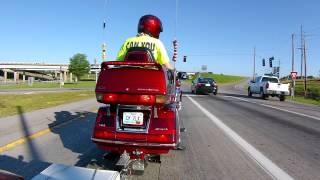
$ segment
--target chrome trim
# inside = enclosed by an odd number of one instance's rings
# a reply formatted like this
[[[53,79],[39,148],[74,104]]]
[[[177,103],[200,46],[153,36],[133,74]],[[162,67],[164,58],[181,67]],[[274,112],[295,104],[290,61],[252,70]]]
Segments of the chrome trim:
[[[171,147],[175,147],[176,145],[176,143],[170,144],[150,143],[146,143],[132,142],[118,141],[108,140],[93,138],[90,139],[93,141],[107,143],[109,143],[123,145],[140,146],[151,146],[158,147],[162,146]]]

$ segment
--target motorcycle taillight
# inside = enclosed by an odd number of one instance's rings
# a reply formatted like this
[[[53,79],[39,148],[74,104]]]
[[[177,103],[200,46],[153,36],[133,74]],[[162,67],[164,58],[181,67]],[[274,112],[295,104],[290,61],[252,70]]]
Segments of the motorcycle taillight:
[[[104,102],[113,103],[118,101],[119,97],[118,96],[120,95],[116,94],[112,94],[108,93],[110,94],[104,94],[103,96],[103,100]]]
[[[156,98],[155,95],[138,95],[124,94],[107,93],[100,95],[101,94],[96,95],[99,102],[102,102],[108,104],[142,104],[151,105],[155,103],[156,102]],[[99,101],[98,97],[100,100],[102,95],[102,100]]]
[[[147,136],[147,140],[148,142],[157,143],[174,143],[175,141],[175,136],[172,134],[161,134],[157,135],[149,135]]]
[[[102,139],[114,140],[115,138],[115,133],[113,132],[99,129],[95,128],[97,129],[94,129],[93,138]]]

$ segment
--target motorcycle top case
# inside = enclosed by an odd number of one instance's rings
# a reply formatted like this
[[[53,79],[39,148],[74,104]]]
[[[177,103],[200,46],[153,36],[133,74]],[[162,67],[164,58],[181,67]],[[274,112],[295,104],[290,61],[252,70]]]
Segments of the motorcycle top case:
[[[98,81],[96,87],[96,92],[105,93],[130,94],[138,94],[161,95],[165,95],[167,92],[167,87],[166,70],[161,65],[154,63],[139,63],[129,62],[113,61],[108,62],[103,62],[101,66],[101,70]]]

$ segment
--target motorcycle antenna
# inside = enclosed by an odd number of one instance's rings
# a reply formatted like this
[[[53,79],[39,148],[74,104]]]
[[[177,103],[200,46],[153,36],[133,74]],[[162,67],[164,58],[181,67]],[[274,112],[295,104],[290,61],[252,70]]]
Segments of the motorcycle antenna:
[[[103,24],[102,29],[103,27],[102,32],[102,41],[104,41],[104,39],[106,31],[106,26],[107,12],[107,8],[108,0],[105,0],[104,3],[103,12],[104,10],[103,15]],[[102,61],[106,61],[106,48],[107,46],[105,42],[103,42],[102,45]]]

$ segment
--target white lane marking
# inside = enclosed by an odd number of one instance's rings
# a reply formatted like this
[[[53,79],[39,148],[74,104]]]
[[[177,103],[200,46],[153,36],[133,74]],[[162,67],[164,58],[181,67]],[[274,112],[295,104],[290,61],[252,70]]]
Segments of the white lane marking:
[[[184,94],[181,96],[185,97],[189,96],[190,97],[205,97],[203,96],[209,97],[209,95],[203,95],[189,94]]]
[[[251,102],[251,101],[237,97],[231,96],[222,96],[225,97],[232,98],[241,100],[247,102]],[[254,103],[253,101],[252,103]]]
[[[318,117],[314,116],[301,113],[296,112],[289,110],[285,110],[287,109],[280,108],[266,104],[263,104],[262,102],[262,104],[255,102],[247,100],[242,98],[230,96],[223,96],[226,97],[232,98],[236,99],[251,103],[260,105],[266,107],[267,107],[278,110],[294,114],[301,116],[306,117],[313,119],[318,120],[320,121],[320,117]]]
[[[192,103],[193,103],[215,124],[240,147],[240,149],[244,152],[251,158],[274,179],[293,180],[293,178],[283,170],[280,168],[269,159],[256,149],[239,135],[234,131],[226,125],[214,115],[204,108],[190,96],[187,96]]]

